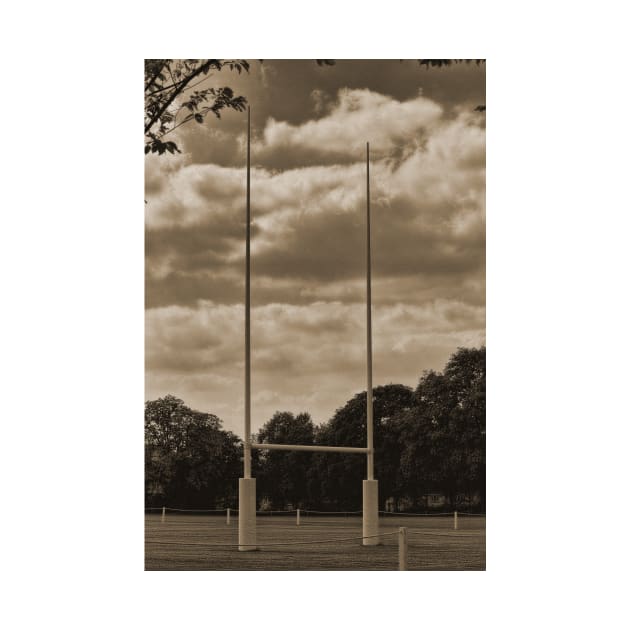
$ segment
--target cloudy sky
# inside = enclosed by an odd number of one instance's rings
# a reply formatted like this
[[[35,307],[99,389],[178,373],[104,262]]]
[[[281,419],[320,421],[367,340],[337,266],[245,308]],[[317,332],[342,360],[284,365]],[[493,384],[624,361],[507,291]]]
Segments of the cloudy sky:
[[[224,70],[208,80],[208,85],[228,85],[248,99],[252,109],[252,430],[257,431],[276,410],[309,411],[317,424],[330,418],[335,409],[365,387],[365,142],[370,141],[373,268],[373,384],[403,383],[414,387],[424,369],[441,369],[458,346],[477,346],[485,342],[485,115],[472,111],[485,101],[485,68],[474,64],[428,70],[412,61],[338,61],[333,67],[319,67],[312,61],[253,61],[249,74],[240,76]],[[183,154],[146,157],[146,399],[174,394],[194,408],[218,414],[226,427],[242,436],[244,372],[244,274],[246,113],[229,112],[200,124],[190,123],[173,132]]]

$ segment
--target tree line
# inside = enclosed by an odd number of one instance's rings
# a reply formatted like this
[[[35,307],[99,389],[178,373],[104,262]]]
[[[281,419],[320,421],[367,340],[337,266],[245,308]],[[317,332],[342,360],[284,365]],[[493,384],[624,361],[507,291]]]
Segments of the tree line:
[[[375,461],[375,477],[379,482],[379,509],[385,509],[385,501],[393,499],[393,505],[416,510],[427,509],[426,494],[438,493],[446,498],[447,505],[454,507],[471,500],[485,511],[485,348],[459,348],[450,358],[442,372],[426,371],[415,389],[397,383],[374,387],[373,394]],[[224,430],[220,419],[215,415],[192,410],[180,399],[170,395],[145,404],[145,506],[150,507],[211,508],[238,507],[238,479],[242,474],[243,442],[234,433]],[[366,478],[366,457],[356,454],[253,450],[252,455],[252,474],[257,480],[258,501],[270,509],[302,508],[340,510],[361,509],[362,480]],[[338,409],[330,420],[317,427],[308,413],[276,412],[253,438],[256,442],[313,445],[366,446],[366,394],[364,390]]]

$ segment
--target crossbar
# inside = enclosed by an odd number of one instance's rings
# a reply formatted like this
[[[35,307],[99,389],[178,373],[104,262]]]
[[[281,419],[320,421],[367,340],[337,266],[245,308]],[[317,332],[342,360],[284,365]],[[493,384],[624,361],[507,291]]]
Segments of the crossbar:
[[[304,445],[267,444],[251,443],[251,448],[261,450],[267,449],[270,450],[283,450],[306,451],[331,452],[361,453],[365,454],[370,452],[370,449],[361,447],[326,446]]]

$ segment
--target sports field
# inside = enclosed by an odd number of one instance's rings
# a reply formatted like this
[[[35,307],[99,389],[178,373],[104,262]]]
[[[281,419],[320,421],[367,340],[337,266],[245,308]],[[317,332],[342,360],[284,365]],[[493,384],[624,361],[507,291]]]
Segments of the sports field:
[[[233,514],[229,526],[224,515],[200,515],[169,513],[163,524],[159,514],[145,515],[145,570],[398,570],[398,529],[406,526],[408,543],[407,570],[485,570],[485,516],[459,515],[458,529],[454,530],[453,516],[415,516],[387,515],[380,518],[381,545],[369,547],[361,545],[361,516],[302,516],[300,526],[296,525],[296,515],[263,516],[257,517],[257,539],[259,550],[252,552],[238,552],[238,516]]]

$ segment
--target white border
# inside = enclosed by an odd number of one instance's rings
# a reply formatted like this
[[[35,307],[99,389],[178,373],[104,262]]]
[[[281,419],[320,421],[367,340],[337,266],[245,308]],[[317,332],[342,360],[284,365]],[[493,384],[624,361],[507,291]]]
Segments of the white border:
[[[28,627],[168,627],[205,624],[272,628],[404,624],[445,628],[607,627],[619,624],[624,581],[615,574],[628,560],[620,529],[627,520],[627,340],[628,114],[625,20],[608,1],[596,7],[532,2],[523,5],[458,2],[424,6],[389,1],[386,5],[265,3],[225,6],[155,2],[83,6],[69,3],[7,10],[10,38],[5,41],[4,155],[5,191],[2,229],[4,398],[3,499],[6,555],[2,562],[10,581],[4,615]],[[194,56],[211,48],[242,57],[311,58],[325,53],[332,58],[488,57],[488,571],[484,573],[332,573],[311,574],[143,573],[141,423],[143,382],[142,171],[138,125],[142,94],[138,86],[144,56]]]

